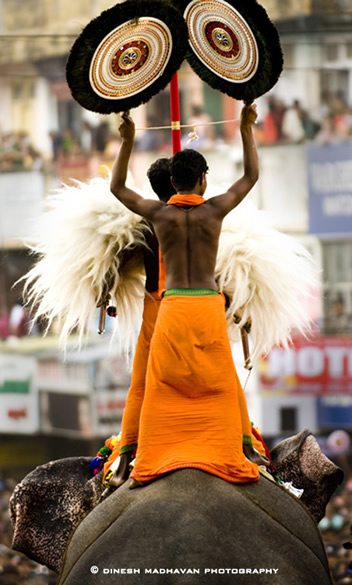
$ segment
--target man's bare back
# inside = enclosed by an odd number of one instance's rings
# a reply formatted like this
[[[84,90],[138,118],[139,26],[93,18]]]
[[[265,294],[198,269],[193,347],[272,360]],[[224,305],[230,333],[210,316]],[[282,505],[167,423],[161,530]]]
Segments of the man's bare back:
[[[186,208],[169,205],[159,210],[153,221],[155,230],[160,246],[165,265],[167,276],[165,288],[201,288],[216,289],[214,274],[219,237],[221,226],[221,220],[214,220],[211,207],[206,202],[198,206]]]
[[[129,160],[134,145],[134,124],[128,113],[123,114],[120,129],[122,144],[119,154],[115,162],[112,175],[111,190],[116,197],[131,210],[149,219],[153,224],[163,256],[167,275],[166,288],[200,288],[217,289],[214,273],[222,220],[227,213],[239,204],[256,182],[258,175],[258,159],[252,129],[257,116],[255,105],[245,105],[242,110],[240,126],[244,157],[244,175],[232,185],[226,193],[209,199],[200,205],[184,208],[149,199],[144,199],[125,185]],[[177,179],[172,177],[177,193],[203,195],[207,187],[206,170],[194,179],[194,184],[185,188],[182,184],[182,176]],[[193,170],[191,164],[189,169],[185,168],[184,172],[186,176]],[[182,153],[176,153],[175,157],[183,157]]]

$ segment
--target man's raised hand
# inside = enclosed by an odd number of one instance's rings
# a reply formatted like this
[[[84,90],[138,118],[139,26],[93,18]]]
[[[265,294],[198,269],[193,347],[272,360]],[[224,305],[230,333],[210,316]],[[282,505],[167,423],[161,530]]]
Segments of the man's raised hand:
[[[133,143],[135,134],[135,125],[133,119],[131,118],[129,110],[121,114],[121,121],[119,126],[119,130],[120,136],[122,140],[129,143]]]
[[[247,102],[243,107],[241,113],[241,130],[247,128],[251,128],[252,126],[255,122],[258,117],[256,104]]]

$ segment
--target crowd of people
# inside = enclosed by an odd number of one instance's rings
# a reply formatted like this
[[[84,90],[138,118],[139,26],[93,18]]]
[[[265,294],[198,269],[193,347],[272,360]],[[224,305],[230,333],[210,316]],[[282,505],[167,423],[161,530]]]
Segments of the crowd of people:
[[[255,134],[258,145],[269,145],[301,143],[307,140],[313,140],[321,144],[341,142],[352,139],[352,109],[339,93],[332,94],[324,93],[322,96],[320,109],[313,118],[297,98],[288,103],[273,94],[269,94],[260,108],[263,112],[256,123]],[[51,144],[52,160],[56,162],[70,158],[89,158],[96,155],[113,160],[120,145],[119,139],[105,119],[95,126],[84,120],[79,133],[67,128],[62,131],[53,131],[49,133]],[[42,169],[45,162],[44,157],[38,152],[25,132],[13,132],[0,135],[0,171]],[[214,120],[200,106],[194,105],[190,114],[185,121],[191,127],[182,129],[182,145],[188,146],[189,134],[194,124],[196,141],[191,144],[192,149],[215,150],[223,140],[223,126],[213,124]],[[146,130],[136,140],[136,151],[166,151],[170,144],[169,130],[152,129],[161,125],[160,121],[148,118],[146,127],[151,129]]]
[[[327,505],[325,517],[320,521],[319,525],[328,558],[330,568],[335,585],[346,585],[352,583],[352,536],[351,532],[352,526],[352,479],[347,477],[342,489],[338,490]]]
[[[311,116],[298,99],[294,99],[292,103],[288,104],[274,95],[270,95],[266,98],[267,104],[267,110],[256,127],[257,143],[267,145],[274,144],[301,143],[307,140],[313,140],[320,144],[343,142],[352,138],[352,109],[339,93],[334,94],[324,93],[321,102],[321,106],[315,117]]]
[[[3,306],[1,306],[1,296],[0,299],[0,340],[11,340],[14,338],[18,339],[26,336],[32,333],[39,333],[37,326],[32,331],[31,327],[30,318],[21,300],[16,302],[9,311]]]
[[[12,132],[1,135],[0,133],[0,172],[17,170],[15,171],[26,170],[40,170],[43,165],[43,160],[41,155],[33,145],[29,136],[24,132]]]

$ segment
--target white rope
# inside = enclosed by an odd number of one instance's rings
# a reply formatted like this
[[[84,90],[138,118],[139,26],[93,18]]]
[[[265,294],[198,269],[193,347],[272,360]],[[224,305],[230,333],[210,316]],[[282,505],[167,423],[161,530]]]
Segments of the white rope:
[[[251,368],[248,372],[246,380],[243,388],[243,392],[245,392],[249,379],[250,375],[252,371],[252,370]]]
[[[232,120],[228,120],[214,121],[205,123],[189,124],[184,124],[179,126],[180,130],[182,128],[192,128],[196,129],[199,126],[207,126],[212,125],[223,124],[233,122],[238,122],[241,120],[237,119],[230,119]],[[140,128],[136,128],[136,131],[159,130],[166,129],[171,129],[175,128],[171,125],[166,125],[168,126],[159,126]]]

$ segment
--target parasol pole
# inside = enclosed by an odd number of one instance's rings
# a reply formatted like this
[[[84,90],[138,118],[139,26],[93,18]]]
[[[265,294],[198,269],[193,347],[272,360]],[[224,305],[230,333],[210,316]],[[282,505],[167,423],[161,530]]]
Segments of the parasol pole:
[[[172,144],[173,154],[181,150],[181,141],[180,118],[179,91],[178,88],[178,78],[177,72],[173,74],[170,84],[170,101],[171,123]]]

